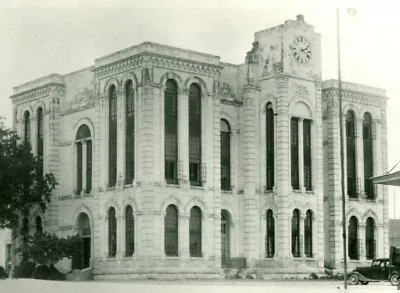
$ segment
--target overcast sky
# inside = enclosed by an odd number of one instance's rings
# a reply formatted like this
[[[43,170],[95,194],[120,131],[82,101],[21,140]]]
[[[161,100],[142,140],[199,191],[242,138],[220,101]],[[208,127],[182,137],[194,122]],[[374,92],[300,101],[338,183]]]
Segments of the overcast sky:
[[[336,37],[336,1],[318,0],[217,0],[186,1],[162,0],[25,0],[19,1],[1,0],[0,6],[0,116],[6,117],[6,124],[11,125],[12,115],[10,97],[14,86],[51,73],[63,74],[93,65],[94,59],[127,47],[146,41],[151,41],[221,56],[221,61],[239,64],[243,62],[246,52],[251,49],[254,32],[281,24],[288,19],[295,19],[297,14],[303,14],[307,23],[315,25],[315,30],[322,34],[322,69],[323,79],[337,78]],[[389,169],[400,160],[400,133],[398,129],[400,124],[400,18],[396,0],[365,1],[359,0],[340,0],[342,7],[341,13],[342,33],[342,75],[344,80],[384,88],[390,98],[387,109],[388,130]],[[350,18],[346,13],[346,7],[357,8],[357,16]]]

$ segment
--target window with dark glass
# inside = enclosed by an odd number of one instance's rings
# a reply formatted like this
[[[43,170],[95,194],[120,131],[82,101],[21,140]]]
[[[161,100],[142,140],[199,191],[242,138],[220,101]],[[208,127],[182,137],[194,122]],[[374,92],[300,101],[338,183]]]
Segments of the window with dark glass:
[[[125,215],[125,244],[126,256],[130,256],[133,255],[135,247],[135,237],[134,220],[133,211],[132,207],[128,205],[126,208]]]
[[[177,184],[178,182],[178,124],[178,102],[177,98],[178,90],[176,84],[173,80],[169,79],[166,83],[166,87],[164,95],[164,131],[165,135],[164,146],[165,155],[164,153],[165,167],[165,179],[167,183],[172,184]]]
[[[274,220],[273,211],[269,209],[267,212],[266,217],[266,241],[265,245],[266,255],[267,258],[272,258],[274,257],[275,249],[275,225]]]
[[[231,190],[231,164],[230,143],[231,138],[230,135],[230,129],[229,125],[227,121],[221,118],[220,123],[220,145],[221,167],[221,190]]]
[[[37,111],[37,156],[40,162],[39,175],[41,178],[43,175],[43,159],[44,143],[43,124],[43,110],[40,106]]]
[[[166,210],[165,223],[165,252],[166,256],[178,256],[178,213],[177,208],[173,205],[169,205]]]
[[[189,228],[189,234],[190,256],[193,257],[201,257],[202,255],[202,239],[201,235],[202,229],[202,214],[200,208],[195,206],[191,209],[190,213]]]
[[[291,182],[293,189],[298,190],[299,188],[299,143],[298,134],[299,136],[298,121],[300,119],[292,117],[294,118],[291,118]]]
[[[114,85],[111,85],[109,91],[109,142],[108,140],[109,146],[109,187],[112,187],[116,185],[117,175],[117,94],[116,89]]]
[[[298,208],[293,211],[291,223],[292,249],[292,253],[293,257],[300,257],[300,214]]]
[[[274,185],[274,112],[272,108],[272,104],[268,103],[266,107],[266,189],[271,191]]]
[[[366,246],[366,258],[369,259],[374,259],[376,254],[376,250],[375,231],[375,222],[373,218],[369,217],[366,222],[365,239],[366,243],[365,248]]]
[[[311,137],[311,120],[305,119],[303,121],[303,152],[304,182],[304,186],[307,191],[311,191],[312,189],[312,158]]]
[[[109,210],[108,215],[108,251],[109,257],[114,257],[116,256],[117,246],[117,227],[116,214],[115,210],[112,206]]]
[[[134,170],[135,162],[134,158],[135,152],[135,133],[134,129],[135,121],[135,103],[134,98],[135,100],[133,84],[130,79],[126,84],[125,90],[126,96],[125,95],[126,107],[126,163],[125,167],[126,167],[125,184],[131,184],[134,178]]]
[[[304,221],[304,238],[305,250],[304,252],[306,256],[310,258],[313,257],[313,246],[312,239],[313,235],[312,222],[312,213],[309,209],[306,214],[306,217]]]
[[[36,219],[36,234],[41,234],[43,233],[42,218],[39,216],[37,216]]]
[[[359,250],[358,229],[358,219],[354,216],[353,215],[350,219],[349,223],[348,232],[348,251],[349,259],[352,260],[358,260],[359,258]]]
[[[24,116],[24,141],[25,143],[29,143],[30,141],[30,113],[29,111],[25,111]]]
[[[346,140],[347,162],[347,193],[350,198],[357,198],[357,189],[356,166],[356,148],[355,121],[355,117],[354,112],[350,110],[347,112],[346,119]]]
[[[77,157],[76,166],[77,170],[76,179],[76,193],[79,194],[82,192],[84,179],[83,180],[84,164],[86,168],[86,188],[84,192],[89,193],[91,192],[92,184],[92,148],[91,133],[89,127],[84,124],[79,127],[76,136],[76,153]],[[83,160],[83,156],[84,144],[86,148],[86,161]]]
[[[201,170],[202,172],[201,149],[201,92],[200,88],[198,84],[191,84],[189,91],[189,179],[191,185],[200,186],[202,185]]]
[[[363,119],[363,145],[364,167],[364,188],[367,199],[374,199],[375,195],[374,194],[374,186],[370,178],[373,177],[373,154],[372,131],[372,119],[370,113],[365,113]]]

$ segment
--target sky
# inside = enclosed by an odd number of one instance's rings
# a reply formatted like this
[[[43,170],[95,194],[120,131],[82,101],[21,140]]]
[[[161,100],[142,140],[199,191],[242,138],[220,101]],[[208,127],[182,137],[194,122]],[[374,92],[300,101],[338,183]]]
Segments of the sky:
[[[283,23],[287,19],[296,19],[296,15],[303,14],[307,23],[314,25],[316,31],[322,35],[322,79],[337,78],[336,23],[336,7],[340,7],[342,76],[343,80],[387,89],[388,168],[392,168],[400,159],[400,136],[397,132],[400,124],[400,19],[396,0],[365,1],[359,0],[211,0],[194,1],[172,0],[9,0],[0,0],[0,115],[6,118],[6,125],[12,126],[12,110],[10,98],[14,86],[51,73],[63,74],[93,65],[96,58],[145,41],[150,41],[221,56],[221,61],[238,64],[243,63],[246,54],[251,48],[255,32]],[[352,17],[347,14],[347,8],[356,8],[357,14]],[[397,213],[400,218],[400,198]],[[400,191],[395,191],[399,197]]]

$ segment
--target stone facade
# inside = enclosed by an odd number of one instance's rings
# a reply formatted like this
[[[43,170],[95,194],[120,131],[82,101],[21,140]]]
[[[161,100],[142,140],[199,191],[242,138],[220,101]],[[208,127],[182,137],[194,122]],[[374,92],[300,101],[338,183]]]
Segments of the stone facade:
[[[55,174],[59,182],[48,211],[43,217],[45,230],[64,236],[80,232],[78,217],[84,213],[89,218],[90,262],[96,279],[162,277],[177,275],[191,277],[219,277],[223,267],[246,267],[263,275],[284,274],[305,274],[322,272],[325,265],[340,269],[340,251],[341,247],[339,178],[337,118],[327,100],[333,100],[334,82],[321,82],[320,35],[299,15],[296,20],[288,20],[284,24],[256,33],[252,49],[247,54],[245,63],[238,65],[221,62],[220,57],[148,42],[96,59],[93,66],[64,75],[53,74],[16,87],[12,98],[14,110],[14,127],[23,137],[25,128],[24,113],[30,111],[31,141],[35,153],[37,141],[37,110],[40,106],[44,111],[44,170]],[[167,184],[165,177],[164,95],[167,81],[172,79],[178,86],[178,168],[177,185]],[[386,129],[384,93],[360,86],[345,93],[345,106],[371,110],[379,121],[379,135],[376,139],[376,175],[386,170]],[[189,88],[196,83],[201,90],[201,186],[190,186],[188,140]],[[384,255],[388,248],[386,196],[383,189],[376,201],[349,202],[349,212],[361,216],[373,214],[378,226],[378,255]],[[126,183],[125,102],[127,81],[133,84],[135,101],[134,146],[135,151],[134,180]],[[92,146],[92,189],[85,193],[87,164],[83,164],[83,192],[77,190],[77,131],[83,124],[89,127]],[[117,184],[109,187],[109,91],[115,86],[117,98]],[[178,209],[178,256],[167,256],[164,249],[166,208],[173,203]],[[271,105],[274,112],[274,188],[267,188],[266,121],[266,105]],[[230,125],[230,188],[221,191],[221,118]],[[190,256],[190,212],[193,205],[201,209],[201,257]],[[291,178],[291,117],[298,120],[298,188],[293,188]],[[129,204],[133,209],[135,250],[132,256],[125,255],[125,209]],[[311,185],[306,186],[303,132],[304,120],[310,121]],[[109,258],[109,211],[112,206],[116,212],[116,255]],[[266,251],[267,210],[272,210],[274,219],[274,252],[271,258]],[[299,212],[298,255],[292,254],[292,216],[294,209]],[[311,213],[310,252],[304,253],[306,211]],[[81,146],[85,151],[89,145],[85,139]],[[221,264],[225,257],[230,259],[229,263]],[[220,226],[223,217],[227,226]],[[32,212],[32,220],[38,212]]]

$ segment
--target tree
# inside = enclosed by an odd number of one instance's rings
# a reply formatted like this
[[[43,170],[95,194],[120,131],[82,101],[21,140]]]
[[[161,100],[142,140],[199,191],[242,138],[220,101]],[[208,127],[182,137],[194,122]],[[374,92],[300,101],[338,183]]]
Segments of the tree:
[[[30,208],[38,206],[44,213],[51,198],[51,193],[58,183],[52,173],[43,174],[42,163],[41,159],[32,154],[29,142],[23,142],[14,131],[5,127],[4,123],[0,120],[0,216],[0,228],[10,228],[13,232],[13,237],[17,236],[20,217],[28,215]]]

